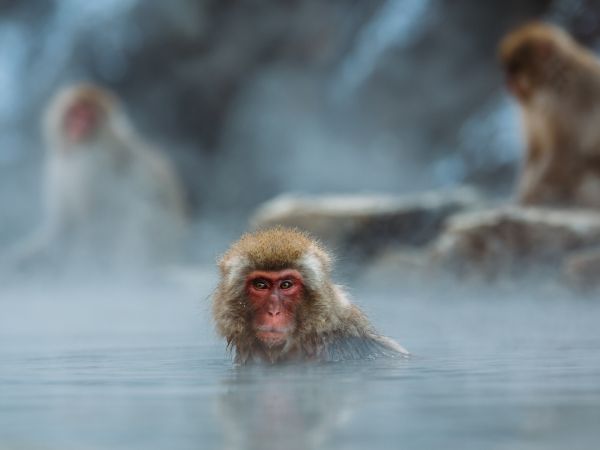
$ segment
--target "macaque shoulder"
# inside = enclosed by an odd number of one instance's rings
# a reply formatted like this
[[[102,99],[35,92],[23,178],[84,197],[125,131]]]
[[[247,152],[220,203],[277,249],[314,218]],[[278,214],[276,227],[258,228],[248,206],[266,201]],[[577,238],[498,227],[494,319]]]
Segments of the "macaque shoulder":
[[[362,360],[367,359],[408,357],[409,353],[405,349],[392,339],[378,334],[372,327],[364,313],[356,305],[348,305],[348,315],[343,322],[342,326],[325,338],[325,344],[322,352],[321,359],[326,362],[330,362],[350,360]]]

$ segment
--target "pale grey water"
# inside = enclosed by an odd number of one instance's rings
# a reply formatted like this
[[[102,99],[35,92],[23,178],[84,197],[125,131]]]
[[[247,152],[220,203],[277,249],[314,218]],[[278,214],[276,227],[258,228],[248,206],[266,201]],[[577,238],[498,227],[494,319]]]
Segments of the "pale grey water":
[[[108,288],[21,287],[0,289],[0,449],[238,449],[366,449],[381,448],[440,449],[597,449],[600,441],[600,304],[590,300],[524,296],[448,298],[443,290],[430,294],[396,293],[392,282],[377,291],[363,289],[353,292],[381,330],[399,341],[416,355],[407,361],[369,361],[323,365],[252,368],[233,368],[208,319],[210,286],[195,292],[171,286]]]

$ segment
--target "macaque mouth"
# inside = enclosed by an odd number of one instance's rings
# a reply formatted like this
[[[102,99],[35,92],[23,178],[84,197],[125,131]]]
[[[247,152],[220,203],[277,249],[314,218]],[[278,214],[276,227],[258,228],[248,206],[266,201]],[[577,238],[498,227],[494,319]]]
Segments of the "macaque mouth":
[[[256,327],[256,331],[262,332],[266,332],[281,333],[286,334],[290,332],[291,331],[291,327],[281,327],[265,325],[261,325]]]
[[[270,346],[281,344],[286,342],[291,331],[291,327],[259,326],[255,328],[256,336],[260,341]]]
[[[262,325],[254,327],[257,333],[279,335],[287,335],[291,333],[292,327],[287,326],[285,327],[269,325]]]

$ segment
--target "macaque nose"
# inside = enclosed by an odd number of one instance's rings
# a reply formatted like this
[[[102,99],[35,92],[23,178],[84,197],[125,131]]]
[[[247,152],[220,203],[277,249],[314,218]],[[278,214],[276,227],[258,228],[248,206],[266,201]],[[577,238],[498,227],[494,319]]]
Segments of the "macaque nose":
[[[267,312],[269,316],[273,317],[278,316],[281,312],[281,304],[280,300],[277,295],[274,294],[270,297]]]

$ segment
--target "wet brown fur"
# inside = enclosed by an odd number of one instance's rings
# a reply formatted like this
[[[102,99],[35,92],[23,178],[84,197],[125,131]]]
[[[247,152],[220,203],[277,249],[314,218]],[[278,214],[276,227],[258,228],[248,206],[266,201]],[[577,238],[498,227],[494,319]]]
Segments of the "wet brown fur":
[[[346,341],[353,339],[370,341],[373,352],[375,342],[381,347],[379,351],[400,354],[404,351],[395,342],[376,334],[365,315],[355,306],[350,304],[339,286],[334,285],[330,280],[331,259],[321,245],[303,232],[281,227],[277,227],[245,235],[228,250],[219,262],[221,279],[213,299],[213,313],[218,333],[226,339],[229,348],[235,351],[235,362],[242,364],[254,361],[281,362],[297,360],[318,360],[343,359]],[[268,349],[256,339],[251,324],[251,312],[245,291],[245,278],[253,270],[281,270],[287,268],[296,269],[301,273],[305,283],[304,296],[296,312],[296,326],[291,336],[283,347]],[[361,352],[352,347],[347,349],[348,357],[352,359],[363,356]],[[336,356],[332,356],[335,345],[341,347],[335,351]]]
[[[593,53],[582,47],[564,31],[555,26],[536,22],[526,25],[508,34],[500,44],[499,55],[509,82],[520,85],[520,91],[516,96],[521,108],[527,147],[518,189],[518,202],[525,204],[594,207],[600,207],[600,113],[600,63]]]

